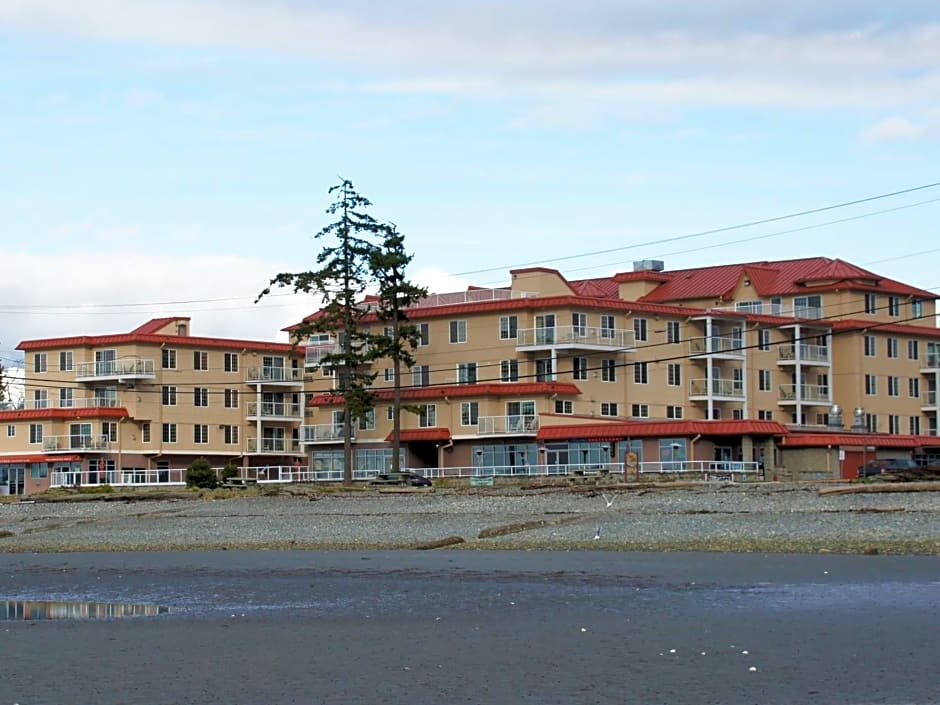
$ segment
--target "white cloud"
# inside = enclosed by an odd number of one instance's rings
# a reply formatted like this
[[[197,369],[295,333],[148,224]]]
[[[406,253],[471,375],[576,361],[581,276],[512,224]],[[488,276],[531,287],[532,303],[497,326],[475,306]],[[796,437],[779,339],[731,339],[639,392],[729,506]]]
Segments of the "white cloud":
[[[912,142],[919,141],[927,137],[931,131],[927,126],[914,123],[903,117],[894,116],[882,120],[867,128],[861,134],[862,140],[869,143],[892,142]]]

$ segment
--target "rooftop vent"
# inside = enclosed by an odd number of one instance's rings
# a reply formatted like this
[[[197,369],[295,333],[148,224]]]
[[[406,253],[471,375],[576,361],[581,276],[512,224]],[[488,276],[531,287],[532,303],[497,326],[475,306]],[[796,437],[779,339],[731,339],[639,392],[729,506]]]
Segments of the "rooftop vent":
[[[633,271],[637,272],[640,271],[649,271],[660,272],[664,271],[664,261],[660,260],[638,260],[633,262]]]

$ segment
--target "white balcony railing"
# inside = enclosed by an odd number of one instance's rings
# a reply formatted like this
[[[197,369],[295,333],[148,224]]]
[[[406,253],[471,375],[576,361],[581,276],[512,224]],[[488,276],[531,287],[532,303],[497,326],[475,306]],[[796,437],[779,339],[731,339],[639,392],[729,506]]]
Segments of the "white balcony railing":
[[[255,366],[246,369],[246,383],[290,383],[294,384],[303,382],[303,370],[298,368],[287,368],[279,366]]]
[[[93,451],[104,450],[109,447],[109,440],[107,436],[103,435],[55,435],[51,436],[44,436],[42,440],[42,448],[44,452],[67,451]]]
[[[278,453],[299,452],[299,442],[291,438],[265,438],[249,437],[247,440],[247,449],[249,453]]]
[[[303,413],[301,404],[296,402],[275,402],[249,402],[247,405],[247,414],[248,418],[267,417],[297,419],[301,418]]]
[[[116,408],[122,406],[120,399],[111,399],[92,397],[66,398],[62,398],[56,396],[43,399],[23,400],[23,409],[60,409],[83,408]]]
[[[342,441],[344,437],[344,424],[338,424],[301,425],[300,429],[300,442],[304,444],[317,443],[325,443]],[[355,427],[352,428],[352,439],[356,436]]]
[[[487,416],[478,418],[478,433],[482,435],[487,434],[517,434],[524,435],[537,433],[539,426],[539,418],[534,415],[509,415],[505,416]]]
[[[935,371],[940,369],[940,352],[928,352],[926,356],[924,371]]]
[[[75,367],[75,375],[77,381],[100,379],[150,379],[155,378],[154,360],[131,357],[114,360],[78,363]]]
[[[798,353],[801,362],[822,363],[830,363],[830,349],[826,346],[807,344],[796,345],[791,343],[789,344],[782,344],[778,346],[778,361],[795,361]]]
[[[744,391],[742,382],[736,380],[716,379],[712,379],[710,386],[707,379],[694,379],[690,381],[690,395],[694,397],[705,397],[707,396],[740,399],[744,399]]]
[[[616,350],[628,351],[635,347],[634,331],[622,329],[581,326],[559,326],[522,329],[517,330],[517,348],[536,347],[583,347],[589,349]]]
[[[727,356],[742,358],[745,356],[745,352],[742,348],[744,342],[740,338],[713,336],[711,337],[697,337],[689,339],[689,347],[691,355],[697,355],[720,354]]]
[[[750,302],[743,302],[730,306],[709,308],[713,311],[733,311],[737,313],[746,314],[768,315],[781,317],[811,319],[815,320],[824,318],[824,312],[822,307],[806,306],[786,306],[769,302],[754,301]]]
[[[820,385],[804,384],[800,385],[790,384],[784,384],[779,387],[780,401],[796,401],[798,390],[800,401],[806,402],[823,402],[827,403],[831,402],[829,385]]]

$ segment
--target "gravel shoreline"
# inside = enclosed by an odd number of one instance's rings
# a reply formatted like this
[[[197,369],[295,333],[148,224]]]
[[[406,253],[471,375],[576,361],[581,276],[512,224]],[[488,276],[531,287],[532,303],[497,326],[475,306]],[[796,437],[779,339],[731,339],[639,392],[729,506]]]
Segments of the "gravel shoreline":
[[[502,488],[484,491],[445,489],[405,492],[353,491],[268,494],[231,493],[218,500],[183,492],[179,497],[143,500],[147,494],[52,502],[5,502],[0,505],[0,552],[37,552],[236,549],[402,549],[427,548],[567,550],[589,549],[631,551],[734,551],[743,552],[940,554],[940,492],[821,494],[825,485],[788,483],[736,484],[703,483],[699,485],[537,488]]]

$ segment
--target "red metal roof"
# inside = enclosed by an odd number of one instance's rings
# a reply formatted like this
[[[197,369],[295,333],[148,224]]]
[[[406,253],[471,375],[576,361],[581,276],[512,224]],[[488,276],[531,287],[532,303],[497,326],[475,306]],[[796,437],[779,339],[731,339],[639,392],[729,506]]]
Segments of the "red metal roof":
[[[834,330],[842,331],[851,330],[869,330],[876,332],[896,333],[902,335],[940,337],[940,329],[929,325],[918,325],[898,323],[893,324],[874,321],[866,321],[855,319],[843,319],[829,323]],[[934,317],[930,316],[925,322],[932,321]]]
[[[7,421],[49,419],[75,419],[98,418],[121,418],[129,416],[125,407],[83,407],[81,408],[59,408],[6,410],[0,411],[0,420]]]
[[[796,431],[791,433],[782,439],[781,445],[785,447],[825,447],[829,446],[840,447],[872,446],[878,448],[906,448],[911,449],[921,447],[940,447],[940,437],[930,436],[856,433],[834,432],[830,433],[824,432],[806,433]]]
[[[420,387],[412,387],[402,390],[402,399],[408,401],[424,399],[459,398],[471,397],[541,395],[548,394],[577,395],[581,393],[577,385],[571,383],[553,382],[537,382],[531,383],[521,382],[519,383],[493,383]],[[342,395],[327,393],[314,396],[308,402],[307,406],[324,406],[342,404]],[[379,400],[387,401],[392,399],[394,390],[384,388],[375,391]]]
[[[76,462],[82,460],[81,456],[75,455],[57,455],[35,454],[33,455],[22,455],[0,456],[0,464],[14,464],[36,462]]]
[[[437,441],[447,441],[451,439],[450,429],[441,427],[429,427],[431,428],[404,429],[400,431],[400,440],[404,442]],[[388,441],[393,441],[393,434],[389,434],[385,440]]]
[[[746,435],[759,436],[782,436],[788,433],[787,427],[777,422],[753,420],[711,421],[678,420],[676,421],[637,421],[556,426],[544,426],[539,429],[537,436],[538,440],[561,440],[579,438],[595,440],[609,440],[617,438],[692,436],[698,435],[707,436]]]
[[[165,326],[175,322],[184,321],[188,323],[191,319],[190,317],[166,317],[160,318],[152,319],[130,332],[133,334],[155,334]]]

